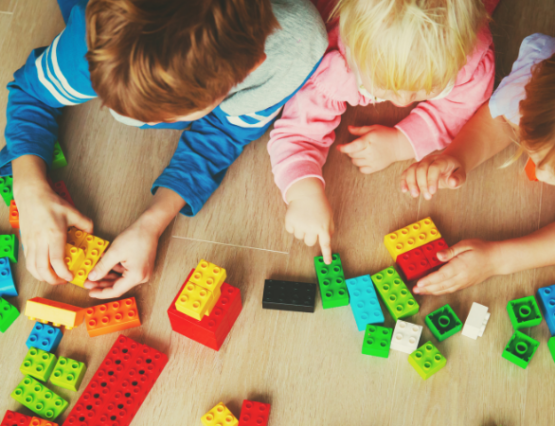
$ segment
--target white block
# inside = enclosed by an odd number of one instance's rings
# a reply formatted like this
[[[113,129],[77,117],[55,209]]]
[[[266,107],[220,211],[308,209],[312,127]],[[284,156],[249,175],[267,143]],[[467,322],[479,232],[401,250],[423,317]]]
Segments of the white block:
[[[399,320],[398,320],[395,327],[390,347],[391,349],[410,354],[418,348],[420,338],[423,330],[422,326]]]
[[[479,337],[482,337],[491,314],[488,311],[488,307],[482,305],[474,302],[465,323],[462,331],[462,335],[471,338],[475,340]]]

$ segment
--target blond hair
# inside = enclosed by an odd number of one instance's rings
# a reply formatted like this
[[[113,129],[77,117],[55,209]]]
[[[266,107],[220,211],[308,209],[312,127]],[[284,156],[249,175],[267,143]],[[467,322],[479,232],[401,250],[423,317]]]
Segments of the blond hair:
[[[361,72],[369,76],[376,88],[397,92],[401,90],[415,92],[424,89],[428,93],[437,90],[442,90],[454,81],[459,71],[466,63],[467,56],[474,48],[479,30],[487,21],[489,17],[481,0],[339,0],[332,16],[339,16],[341,37]]]

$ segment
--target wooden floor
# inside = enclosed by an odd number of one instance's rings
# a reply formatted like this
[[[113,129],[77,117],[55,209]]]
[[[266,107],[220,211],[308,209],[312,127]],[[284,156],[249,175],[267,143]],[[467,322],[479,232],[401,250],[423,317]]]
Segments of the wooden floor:
[[[134,426],[167,425],[200,425],[200,417],[221,400],[238,416],[243,398],[272,403],[271,426],[470,425],[493,426],[554,425],[555,366],[547,348],[548,330],[545,323],[528,331],[542,344],[526,371],[501,358],[501,352],[513,331],[504,307],[510,299],[534,294],[537,288],[555,283],[555,267],[491,279],[476,287],[445,297],[416,297],[422,308],[413,321],[424,325],[424,315],[448,302],[464,321],[474,300],[490,307],[491,318],[484,336],[475,342],[459,334],[438,345],[448,361],[445,369],[424,382],[407,362],[407,355],[393,351],[387,360],[360,355],[363,333],[357,331],[350,307],[322,311],[320,300],[315,314],[266,311],[260,307],[265,278],[295,279],[316,282],[312,258],[318,251],[292,240],[283,230],[284,206],[272,181],[265,136],[247,148],[200,214],[194,218],[178,217],[161,238],[155,274],[151,282],[130,292],[138,300],[143,326],[124,333],[169,354],[170,362],[134,421]],[[505,169],[498,168],[515,150],[510,148],[470,174],[467,185],[458,191],[442,192],[430,202],[410,199],[398,190],[399,175],[408,164],[397,164],[374,176],[361,176],[347,159],[333,149],[325,169],[328,196],[334,208],[337,231],[332,248],[341,254],[347,278],[377,272],[393,263],[382,242],[384,234],[431,215],[449,244],[471,237],[500,239],[524,235],[555,220],[555,188],[527,181],[522,171],[523,161]],[[94,219],[96,234],[111,240],[135,220],[150,200],[150,186],[169,161],[180,137],[177,131],[140,131],[115,122],[97,100],[65,111],[60,139],[70,165],[55,172],[55,179],[64,179],[77,206]],[[241,289],[244,309],[223,348],[217,353],[172,332],[165,312],[187,273],[202,257],[228,269],[228,282]],[[64,26],[55,0],[0,0],[0,87],[5,88],[15,70],[21,66],[32,48],[48,44]],[[523,37],[539,31],[555,36],[555,0],[501,0],[492,25],[496,43],[498,77],[508,74]],[[8,396],[22,378],[19,367],[26,353],[25,341],[34,324],[22,316],[0,339],[0,418],[6,409],[29,413]],[[83,327],[65,333],[58,354],[87,362],[86,384],[116,339],[115,334],[91,339]],[[85,307],[99,304],[74,285],[54,287],[36,281],[26,272],[22,256],[15,273],[21,296],[10,300],[22,309],[27,298],[42,296]],[[347,124],[378,123],[392,125],[408,112],[383,105],[378,108],[350,109],[343,118],[337,140],[347,141]],[[11,232],[6,207],[0,212],[0,232]],[[7,90],[0,89],[0,111],[6,110]],[[80,393],[60,392],[74,403]],[[426,327],[421,343],[433,337]],[[5,115],[0,114],[0,129],[5,127]],[[394,326],[389,317],[385,325]]]

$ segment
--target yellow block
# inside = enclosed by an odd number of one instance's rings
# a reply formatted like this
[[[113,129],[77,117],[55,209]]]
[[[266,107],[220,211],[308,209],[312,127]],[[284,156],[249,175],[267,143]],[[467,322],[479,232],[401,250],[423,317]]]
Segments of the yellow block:
[[[210,291],[214,294],[218,294],[221,286],[226,278],[226,270],[202,259],[197,266],[189,281]]]
[[[239,422],[235,417],[224,404],[221,402],[201,418],[201,420],[204,426],[238,426]]]
[[[66,262],[70,271],[74,273],[74,279],[70,282],[83,288],[84,283],[90,272],[97,263],[101,256],[108,246],[109,242],[90,234],[72,227],[68,231],[66,249]],[[73,250],[73,256],[68,256],[68,253],[71,254],[72,249],[77,249],[77,251]],[[79,253],[79,249],[83,252],[83,256]]]
[[[65,250],[65,261],[70,271],[74,270],[84,261],[85,257],[84,250],[66,243]]]
[[[441,238],[441,235],[430,217],[422,220],[385,236],[384,241],[386,247],[395,261],[399,255],[424,245],[430,242]]]
[[[175,304],[177,310],[199,321],[204,317],[209,306],[210,301],[213,299],[212,293],[208,290],[189,281],[185,286]]]
[[[31,320],[46,323],[51,322],[54,326],[58,327],[62,325],[69,329],[80,325],[83,321],[85,314],[85,310],[81,308],[71,305],[46,299],[40,297],[36,297],[28,300],[26,305],[25,314]]]

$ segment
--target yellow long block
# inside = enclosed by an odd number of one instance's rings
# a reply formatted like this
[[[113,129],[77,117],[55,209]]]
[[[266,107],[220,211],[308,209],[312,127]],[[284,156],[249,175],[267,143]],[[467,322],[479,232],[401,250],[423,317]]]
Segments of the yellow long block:
[[[238,426],[239,423],[237,419],[225,405],[221,402],[201,418],[201,420],[204,426]]]
[[[177,310],[199,321],[203,318],[210,306],[210,302],[214,299],[212,293],[208,290],[189,281],[185,286],[175,304]]]
[[[432,220],[429,217],[389,234],[384,237],[384,242],[388,250],[395,261],[399,255],[424,245],[442,237]]]
[[[58,327],[62,325],[69,329],[80,325],[83,321],[85,314],[85,309],[71,305],[38,297],[27,300],[25,311],[25,315],[29,317],[30,320],[46,323],[51,322],[54,326]]]
[[[74,279],[69,282],[84,288],[84,283],[90,272],[97,263],[101,256],[108,246],[109,242],[73,227],[68,230],[65,261],[70,271],[74,273]]]

